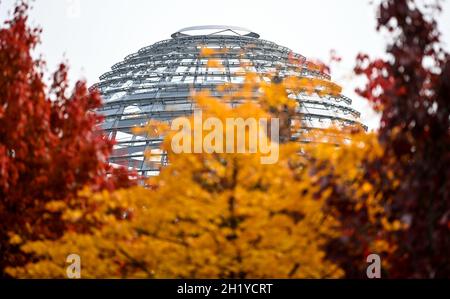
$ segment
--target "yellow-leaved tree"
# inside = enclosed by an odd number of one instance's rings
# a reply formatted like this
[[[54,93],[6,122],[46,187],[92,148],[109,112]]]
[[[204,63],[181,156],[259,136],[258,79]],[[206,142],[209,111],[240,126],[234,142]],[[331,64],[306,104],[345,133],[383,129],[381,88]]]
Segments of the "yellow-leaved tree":
[[[135,134],[165,134],[164,149],[168,152],[170,164],[162,170],[159,176],[148,181],[146,187],[139,186],[112,192],[93,193],[86,189],[78,195],[85,208],[70,209],[63,205],[48,205],[48,209],[63,212],[63,219],[73,224],[74,230],[66,232],[61,239],[30,242],[22,245],[22,250],[35,257],[33,261],[24,267],[7,269],[9,274],[18,277],[66,277],[66,256],[77,253],[81,258],[81,277],[86,278],[126,277],[185,278],[337,278],[345,274],[335,263],[328,260],[324,248],[331,240],[339,237],[339,222],[323,206],[333,190],[321,190],[318,175],[310,172],[308,155],[298,153],[305,150],[299,143],[285,140],[279,144],[268,131],[252,130],[252,121],[245,124],[243,145],[248,151],[239,153],[239,130],[226,128],[216,131],[219,123],[226,124],[228,119],[255,120],[256,124],[267,119],[268,127],[276,120],[272,117],[281,111],[290,111],[295,102],[286,96],[286,86],[278,85],[293,84],[293,79],[271,84],[258,82],[256,76],[248,75],[242,91],[229,96],[241,98],[241,104],[232,108],[226,100],[214,98],[207,93],[200,93],[193,96],[202,113],[202,124],[208,124],[208,119],[217,120],[205,126],[202,134],[196,134],[195,117],[190,118],[177,130],[169,130],[164,125],[151,123],[147,127],[136,129]],[[260,163],[263,159],[274,153],[260,150],[250,151],[254,138],[277,153],[275,163]],[[249,95],[256,85],[260,87],[257,102]],[[235,151],[217,151],[221,146],[224,150],[231,141]],[[179,151],[186,143],[193,153]],[[203,145],[203,152],[195,153],[197,144]],[[308,81],[308,86],[297,87],[313,91],[313,87]]]

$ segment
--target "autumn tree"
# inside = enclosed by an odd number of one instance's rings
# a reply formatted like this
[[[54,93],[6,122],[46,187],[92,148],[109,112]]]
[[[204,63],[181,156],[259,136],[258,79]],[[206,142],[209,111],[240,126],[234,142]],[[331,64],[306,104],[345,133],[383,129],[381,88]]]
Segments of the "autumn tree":
[[[61,239],[29,242],[22,246],[23,250],[35,257],[35,262],[22,267],[9,268],[7,272],[16,277],[65,277],[65,257],[71,253],[78,253],[83,259],[82,277],[227,278],[340,278],[344,274],[335,264],[325,259],[325,252],[323,248],[329,239],[336,236],[338,223],[332,216],[325,214],[323,208],[326,191],[321,198],[317,196],[320,186],[313,183],[319,178],[311,175],[304,166],[307,162],[299,153],[301,149],[300,143],[288,142],[280,145],[268,135],[262,134],[261,141],[279,146],[279,160],[272,164],[263,164],[260,159],[268,155],[259,151],[251,153],[222,152],[210,149],[225,145],[210,136],[216,127],[209,127],[200,138],[194,134],[194,119],[189,119],[191,126],[189,130],[177,129],[166,133],[164,148],[168,153],[170,163],[158,177],[149,180],[147,189],[140,187],[109,192],[96,193],[86,190],[78,194],[97,208],[91,211],[69,209],[65,206],[49,204],[48,208],[62,211],[63,218],[74,223],[87,222],[95,223],[91,231],[83,233],[66,232]],[[226,103],[205,93],[195,95],[196,104],[201,108],[204,121],[213,117],[225,125],[227,119],[271,119],[271,115],[255,102],[244,100],[237,108],[232,108]],[[151,123],[147,127],[135,130],[135,134],[161,134],[168,129],[164,124]],[[192,152],[178,153],[171,144],[181,132]],[[278,87],[265,94],[264,89],[260,101],[274,101],[283,97],[284,93],[277,94]],[[249,88],[255,84],[254,75],[248,75],[243,89]],[[196,141],[206,145],[205,151],[193,154]],[[252,138],[256,138],[247,127],[245,144],[248,149]],[[230,142],[229,129],[219,133],[225,142]],[[288,80],[279,83],[286,87]]]
[[[15,9],[12,19],[6,22],[0,30],[0,217],[0,274],[7,265],[19,265],[26,260],[25,256],[19,253],[18,245],[29,239],[56,238],[64,231],[65,227],[58,214],[50,213],[43,208],[48,201],[59,200],[63,201],[72,197],[84,186],[88,185],[94,190],[109,189],[132,184],[124,170],[112,170],[107,163],[107,158],[112,148],[113,143],[105,138],[96,128],[101,118],[91,111],[101,105],[100,95],[95,92],[89,93],[84,82],[77,82],[73,91],[69,90],[66,65],[61,64],[53,76],[51,86],[44,84],[44,60],[33,58],[33,52],[39,41],[40,29],[29,27],[27,20],[28,5],[23,1]]]
[[[450,64],[449,55],[440,46],[440,35],[433,12],[440,10],[439,2],[427,3],[422,9],[416,1],[400,0],[390,0],[381,2],[378,29],[384,29],[392,33],[394,38],[387,48],[388,59],[371,60],[365,55],[359,56],[357,72],[367,77],[367,85],[359,92],[372,102],[374,106],[382,115],[379,139],[385,150],[381,158],[368,165],[367,171],[383,174],[393,173],[399,184],[389,184],[389,178],[382,174],[382,183],[377,189],[384,198],[392,198],[388,211],[388,218],[401,220],[407,226],[407,230],[399,230],[388,237],[397,245],[397,250],[388,258],[392,265],[389,275],[393,277],[406,277],[425,278],[450,277],[450,258],[448,254],[450,247],[450,79]]]
[[[358,157],[355,153],[343,151],[336,157],[339,165],[319,160],[313,167],[313,171],[322,171],[321,180],[322,190],[331,188],[333,192],[327,203],[331,213],[338,219],[342,228],[342,234],[328,245],[328,257],[339,264],[349,277],[365,277],[365,256],[376,252],[382,257],[384,277],[399,278],[433,278],[450,276],[450,262],[448,254],[450,247],[449,149],[450,145],[449,110],[450,64],[447,53],[440,47],[440,36],[433,12],[440,9],[438,2],[420,7],[415,0],[387,0],[381,2],[379,9],[378,30],[389,31],[393,39],[387,46],[387,59],[370,59],[367,55],[359,54],[355,71],[367,79],[365,87],[357,91],[371,102],[376,111],[381,112],[381,126],[374,139],[360,142],[360,150],[367,155]],[[343,174],[340,170],[345,161],[353,161],[354,170]],[[376,201],[382,208],[373,213],[370,204]],[[352,139],[358,139],[359,132],[354,132]],[[359,172],[359,177],[355,179],[351,172]]]

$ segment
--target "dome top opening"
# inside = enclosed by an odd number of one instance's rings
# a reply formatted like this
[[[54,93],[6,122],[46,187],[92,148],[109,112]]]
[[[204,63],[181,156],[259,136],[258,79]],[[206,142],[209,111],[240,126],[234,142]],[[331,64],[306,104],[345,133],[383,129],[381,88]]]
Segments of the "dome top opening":
[[[219,25],[205,25],[203,26],[197,26],[187,27],[179,30],[171,35],[172,38],[177,38],[189,36],[206,35],[233,35],[250,37],[259,39],[260,35],[248,29],[242,27]]]

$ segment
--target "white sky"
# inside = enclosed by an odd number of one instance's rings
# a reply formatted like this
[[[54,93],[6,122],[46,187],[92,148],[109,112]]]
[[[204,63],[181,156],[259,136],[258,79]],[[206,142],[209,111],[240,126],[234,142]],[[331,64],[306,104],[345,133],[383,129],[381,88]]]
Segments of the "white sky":
[[[231,25],[245,27],[260,34],[262,38],[287,47],[309,58],[315,58],[327,61],[330,50],[334,48],[344,61],[332,71],[333,81],[343,86],[345,94],[354,100],[353,107],[362,112],[362,121],[371,128],[377,128],[378,120],[365,101],[357,96],[353,90],[356,84],[351,74],[356,55],[361,51],[374,56],[383,56],[386,39],[375,31],[375,7],[369,4],[369,0],[232,0],[223,1],[203,0],[164,0],[160,1],[144,0],[35,0],[30,17],[33,25],[38,25],[43,28],[42,45],[39,50],[47,61],[49,71],[55,70],[58,63],[66,59],[71,67],[70,76],[72,81],[82,78],[86,79],[90,85],[98,81],[98,77],[109,70],[112,65],[122,60],[127,55],[135,52],[141,48],[161,40],[170,38],[171,34],[185,27],[197,25]],[[444,12],[439,17],[439,23],[445,45],[449,50],[450,40],[450,5],[448,1],[444,3]],[[0,0],[0,21],[4,21],[16,0]]]

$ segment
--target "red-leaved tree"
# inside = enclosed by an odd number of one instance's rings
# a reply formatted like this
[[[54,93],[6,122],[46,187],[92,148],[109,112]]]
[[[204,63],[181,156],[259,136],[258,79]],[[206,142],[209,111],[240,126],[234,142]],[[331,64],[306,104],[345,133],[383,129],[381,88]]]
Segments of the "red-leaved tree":
[[[342,184],[333,172],[319,180],[324,190],[331,187],[332,192],[328,204],[342,225],[342,234],[328,244],[328,258],[338,262],[348,277],[366,278],[366,258],[369,254],[380,253],[383,261],[383,277],[396,278],[450,278],[450,61],[449,56],[441,47],[435,13],[440,10],[439,2],[426,5],[422,2],[411,0],[382,0],[379,7],[378,29],[390,32],[392,39],[387,48],[387,57],[383,59],[370,59],[367,55],[359,54],[355,73],[366,78],[366,85],[357,92],[371,102],[376,111],[381,112],[381,125],[378,133],[378,141],[382,148],[382,154],[374,159],[365,157],[357,166],[363,173],[362,181]],[[364,194],[364,185],[372,196],[380,199],[384,212],[370,216],[366,195],[355,195],[354,189],[360,187],[359,194]],[[388,246],[385,252],[372,252],[375,242],[387,242]],[[392,229],[386,229],[386,222],[397,223]]]
[[[337,238],[329,247],[329,255],[332,259],[339,260],[348,277],[365,277],[364,265],[370,244],[378,240],[387,240],[394,250],[383,257],[390,266],[384,271],[384,275],[391,278],[425,278],[450,277],[450,67],[449,55],[440,47],[440,36],[434,14],[441,9],[438,2],[419,7],[418,2],[411,0],[383,0],[379,7],[378,30],[386,30],[391,33],[392,41],[387,45],[387,59],[371,59],[366,55],[358,55],[355,73],[365,77],[368,83],[357,92],[372,103],[374,108],[381,113],[381,125],[378,136],[383,152],[380,158],[363,163],[365,178],[375,189],[374,194],[379,195],[384,203],[385,220],[399,220],[404,228],[385,232],[380,224],[369,224],[367,210],[363,208],[356,211],[355,206],[358,202],[348,196],[343,186],[333,186],[333,178],[322,178],[323,182],[334,187],[331,205],[339,211],[340,219],[349,236]]]
[[[439,1],[432,3],[420,9],[415,1],[407,0],[386,0],[381,3],[378,27],[392,32],[394,38],[387,48],[389,59],[370,60],[367,56],[362,55],[358,59],[357,73],[365,75],[368,80],[367,85],[359,93],[369,99],[382,114],[379,138],[385,149],[383,157],[368,167],[368,172],[377,171],[381,173],[394,172],[400,184],[395,188],[388,184],[380,186],[380,192],[393,199],[389,209],[389,217],[401,220],[409,227],[389,236],[398,248],[389,258],[391,266],[389,277],[410,277],[421,278],[450,277],[450,104],[450,56],[440,47],[440,35],[433,13],[426,14],[423,10],[440,10]]]
[[[93,190],[108,189],[130,186],[134,182],[129,179],[129,173],[122,169],[115,170],[108,167],[107,159],[112,149],[113,142],[104,137],[96,128],[101,118],[91,111],[102,104],[98,93],[88,91],[85,82],[78,82],[72,92],[69,91],[66,66],[62,63],[53,76],[53,83],[47,88],[44,82],[43,75],[44,60],[34,59],[32,53],[39,41],[40,29],[30,28],[27,23],[28,4],[22,3],[15,8],[12,20],[5,22],[4,27],[0,29],[0,224],[0,277],[5,266],[12,264],[16,265],[25,261],[25,256],[17,251],[22,239],[34,239],[42,237],[58,237],[65,228],[58,216],[50,214],[45,209],[45,204],[50,201],[71,199],[83,186],[90,186]],[[10,242],[13,237],[16,242]]]

